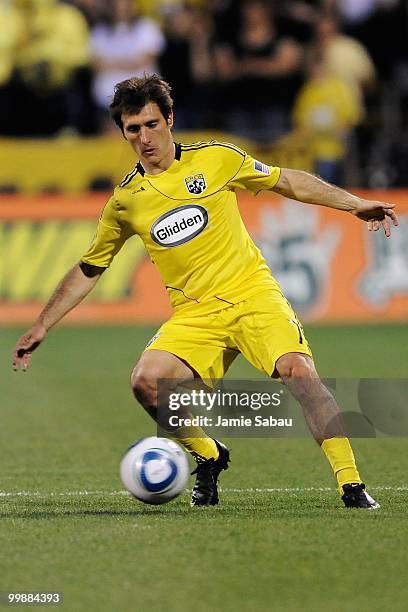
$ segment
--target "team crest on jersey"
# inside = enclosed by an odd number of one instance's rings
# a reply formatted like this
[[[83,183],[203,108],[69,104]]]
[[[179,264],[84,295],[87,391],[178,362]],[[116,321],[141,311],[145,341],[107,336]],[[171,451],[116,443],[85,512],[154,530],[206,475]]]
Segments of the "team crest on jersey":
[[[193,194],[198,195],[204,192],[207,187],[206,181],[204,176],[202,173],[198,173],[184,179],[187,188],[189,193]]]

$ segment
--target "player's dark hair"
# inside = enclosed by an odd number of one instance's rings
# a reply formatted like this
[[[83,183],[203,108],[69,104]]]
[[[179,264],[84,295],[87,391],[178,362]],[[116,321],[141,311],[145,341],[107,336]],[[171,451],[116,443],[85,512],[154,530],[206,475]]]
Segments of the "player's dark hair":
[[[145,105],[150,102],[155,102],[158,106],[164,118],[167,120],[173,108],[173,101],[170,94],[171,88],[169,84],[157,74],[148,75],[146,74],[142,77],[134,77],[115,84],[113,101],[110,106],[111,116],[123,133],[123,125],[121,117],[122,113],[131,113],[138,114]]]

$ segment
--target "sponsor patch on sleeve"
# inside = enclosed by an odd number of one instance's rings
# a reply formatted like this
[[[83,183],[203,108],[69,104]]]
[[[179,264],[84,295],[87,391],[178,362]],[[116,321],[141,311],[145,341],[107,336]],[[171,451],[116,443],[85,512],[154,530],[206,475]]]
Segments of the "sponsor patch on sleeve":
[[[264,174],[269,175],[270,173],[270,167],[267,165],[257,160],[254,160],[254,169],[259,172]]]

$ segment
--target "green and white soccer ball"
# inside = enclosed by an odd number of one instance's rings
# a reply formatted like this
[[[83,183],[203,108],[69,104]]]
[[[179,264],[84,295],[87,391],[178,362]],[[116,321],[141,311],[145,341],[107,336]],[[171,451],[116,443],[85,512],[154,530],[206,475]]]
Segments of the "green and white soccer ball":
[[[187,485],[189,474],[189,467],[186,455],[179,445],[173,441],[165,438],[149,437],[140,440],[131,446],[126,452],[120,464],[120,476],[125,487],[132,495],[142,502],[150,504],[164,504],[178,496]]]

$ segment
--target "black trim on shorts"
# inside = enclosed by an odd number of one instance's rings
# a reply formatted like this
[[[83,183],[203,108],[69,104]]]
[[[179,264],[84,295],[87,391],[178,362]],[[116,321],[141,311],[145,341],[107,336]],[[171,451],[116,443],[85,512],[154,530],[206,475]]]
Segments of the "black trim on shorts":
[[[91,278],[101,274],[108,268],[106,267],[96,266],[92,264],[87,263],[83,261],[79,261],[79,266],[84,275],[88,278]]]

